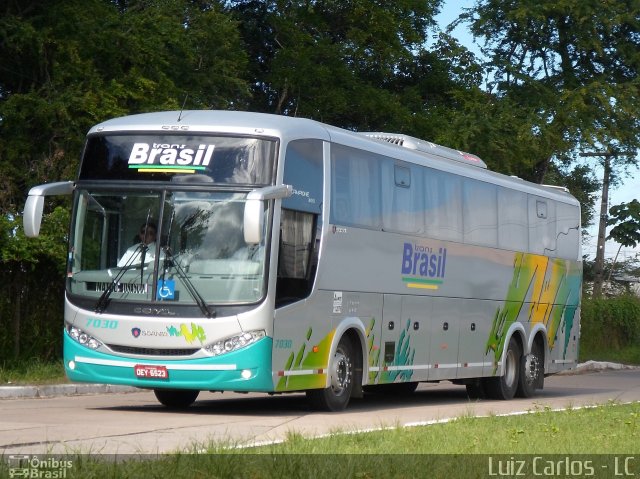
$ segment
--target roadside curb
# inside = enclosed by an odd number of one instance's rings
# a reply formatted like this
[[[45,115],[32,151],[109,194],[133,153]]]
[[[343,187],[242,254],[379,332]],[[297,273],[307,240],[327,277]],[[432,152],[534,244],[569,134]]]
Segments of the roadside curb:
[[[88,395],[95,394],[120,393],[128,393],[141,391],[141,389],[135,387],[104,384],[58,384],[54,385],[36,385],[14,386],[0,386],[0,399],[41,398],[49,398],[63,396]]]
[[[638,369],[638,366],[615,363],[610,362],[589,360],[583,363],[578,364],[575,369],[560,372],[558,375],[576,375],[607,370],[623,370]]]

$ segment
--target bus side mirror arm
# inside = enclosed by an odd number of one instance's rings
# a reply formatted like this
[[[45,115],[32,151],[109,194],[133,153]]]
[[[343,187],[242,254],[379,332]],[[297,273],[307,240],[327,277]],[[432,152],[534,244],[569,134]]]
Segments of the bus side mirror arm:
[[[47,184],[36,186],[30,189],[25,205],[23,216],[23,226],[26,237],[38,237],[40,229],[44,204],[44,196],[69,195],[74,191],[75,186],[72,181],[66,181]]]
[[[281,199],[290,197],[293,193],[293,189],[291,185],[276,185],[253,190],[248,194],[244,209],[244,239],[246,244],[259,244],[262,239],[263,226],[264,222],[263,205],[263,201],[275,199]]]

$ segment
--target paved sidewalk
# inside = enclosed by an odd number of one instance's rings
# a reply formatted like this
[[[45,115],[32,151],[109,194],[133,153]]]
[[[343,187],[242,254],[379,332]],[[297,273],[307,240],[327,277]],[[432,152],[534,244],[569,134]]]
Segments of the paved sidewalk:
[[[67,383],[69,384],[39,385],[23,385],[11,386],[13,385],[0,386],[0,400],[5,399],[36,398],[47,398],[63,396],[89,395],[115,393],[125,393],[141,391],[141,389],[134,387],[103,384],[95,384]],[[635,369],[639,366],[632,366],[608,362],[588,361],[578,365],[576,369],[559,373],[562,375],[573,375],[596,371],[605,370]]]

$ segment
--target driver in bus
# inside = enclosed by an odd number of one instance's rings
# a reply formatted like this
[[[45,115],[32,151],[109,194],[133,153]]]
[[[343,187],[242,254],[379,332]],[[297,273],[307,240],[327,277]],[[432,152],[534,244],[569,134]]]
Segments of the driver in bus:
[[[120,267],[140,265],[142,263],[146,264],[154,261],[155,257],[157,228],[154,222],[146,222],[141,225],[138,235],[139,242],[128,248],[118,262],[116,266]]]

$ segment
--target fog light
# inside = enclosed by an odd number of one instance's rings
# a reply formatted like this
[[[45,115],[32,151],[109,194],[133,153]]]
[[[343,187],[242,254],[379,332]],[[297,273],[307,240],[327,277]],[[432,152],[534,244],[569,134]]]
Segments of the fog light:
[[[243,370],[242,369],[241,376],[243,379],[247,379],[251,378],[252,374],[251,370],[245,370],[247,369]]]
[[[71,360],[68,363],[68,368],[71,370],[75,370],[75,366],[76,367],[75,361]]]

